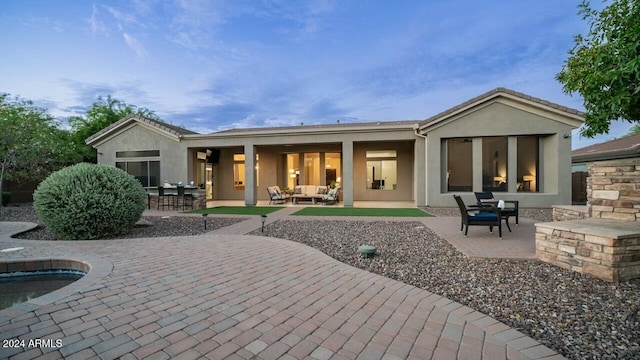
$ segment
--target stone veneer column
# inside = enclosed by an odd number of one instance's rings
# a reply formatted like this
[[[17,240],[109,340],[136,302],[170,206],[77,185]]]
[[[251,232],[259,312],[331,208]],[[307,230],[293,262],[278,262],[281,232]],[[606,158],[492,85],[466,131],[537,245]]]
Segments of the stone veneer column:
[[[588,168],[589,174],[587,181],[588,212],[592,218],[610,219],[628,221],[640,221],[640,158],[632,158],[597,162],[591,163]]]
[[[589,165],[589,176],[587,180],[587,213],[591,218],[580,220],[557,221],[536,224],[536,254],[539,259],[561,267],[597,277],[609,281],[624,281],[640,277],[640,220],[640,158],[594,162]],[[577,217],[581,215],[564,211],[565,217]],[[554,219],[560,216],[554,207]]]

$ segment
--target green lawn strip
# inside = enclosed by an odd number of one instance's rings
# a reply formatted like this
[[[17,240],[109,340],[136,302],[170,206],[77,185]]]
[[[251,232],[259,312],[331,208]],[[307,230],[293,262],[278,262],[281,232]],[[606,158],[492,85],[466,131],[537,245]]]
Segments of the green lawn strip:
[[[220,206],[216,207],[196,210],[188,212],[188,213],[201,214],[221,214],[244,215],[265,215],[274,212],[283,208],[284,207],[276,207],[268,206],[270,207],[260,206],[247,207],[245,206]]]
[[[431,217],[432,215],[417,208],[340,208],[318,207],[307,207],[291,215],[312,216],[369,216],[392,217]]]

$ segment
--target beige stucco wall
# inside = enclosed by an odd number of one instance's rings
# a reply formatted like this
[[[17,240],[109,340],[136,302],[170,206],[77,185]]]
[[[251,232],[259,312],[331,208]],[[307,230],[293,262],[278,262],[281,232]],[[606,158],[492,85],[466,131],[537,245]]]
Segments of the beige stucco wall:
[[[394,142],[372,143],[354,143],[354,162],[353,173],[354,201],[408,201],[413,200],[414,182],[414,146],[413,142]],[[366,158],[366,151],[371,150],[397,150],[397,188],[394,190],[379,190],[367,189]]]
[[[544,112],[538,109],[530,109],[505,102],[493,102],[477,109],[449,119],[431,128],[427,128],[427,151],[429,155],[427,163],[427,205],[437,207],[456,207],[452,194],[443,188],[443,170],[446,166],[442,140],[449,138],[468,137],[473,139],[474,159],[473,176],[474,191],[482,191],[482,181],[481,154],[482,146],[481,137],[494,136],[509,136],[510,174],[515,173],[516,168],[512,166],[517,158],[517,147],[514,138],[519,135],[541,135],[539,172],[543,183],[539,193],[516,192],[514,186],[510,185],[510,191],[499,193],[500,197],[511,200],[519,200],[522,207],[550,207],[554,204],[571,203],[571,139],[562,135],[571,133],[573,126],[557,121],[558,115]],[[464,202],[475,202],[474,192],[461,192]]]
[[[187,148],[185,142],[179,142],[164,135],[144,125],[137,123],[122,132],[118,136],[113,137],[97,146],[98,158],[99,163],[115,166],[116,160],[116,152],[127,150],[159,150],[161,159],[160,164],[160,177],[161,181],[169,180],[171,182],[186,182],[192,180],[189,178],[188,167]]]

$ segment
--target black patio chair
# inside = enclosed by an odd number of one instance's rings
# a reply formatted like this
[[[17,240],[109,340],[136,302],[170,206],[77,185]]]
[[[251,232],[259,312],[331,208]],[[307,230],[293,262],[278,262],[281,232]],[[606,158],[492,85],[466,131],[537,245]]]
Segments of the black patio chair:
[[[500,209],[496,207],[483,207],[480,212],[478,208],[467,208],[460,196],[453,195],[459,207],[461,214],[461,233],[464,228],[464,236],[467,237],[469,226],[488,226],[491,234],[494,226],[497,226],[499,231],[499,238],[502,239],[502,218]]]
[[[510,232],[511,230],[509,224],[509,217],[515,217],[515,222],[517,227],[519,224],[519,201],[515,200],[503,200],[506,206],[501,210],[502,217],[505,221]],[[474,194],[477,200],[477,204],[479,207],[488,206],[497,206],[498,200],[495,199],[492,192],[475,192]]]

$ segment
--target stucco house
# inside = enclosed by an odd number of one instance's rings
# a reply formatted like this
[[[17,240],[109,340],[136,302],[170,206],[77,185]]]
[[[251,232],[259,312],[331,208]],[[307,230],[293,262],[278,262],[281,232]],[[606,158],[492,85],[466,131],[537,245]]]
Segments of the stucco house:
[[[258,200],[268,200],[267,186],[277,185],[281,188],[292,188],[296,185],[326,185],[332,182],[339,183],[342,193],[341,200],[344,206],[353,206],[354,201],[412,201],[417,206],[456,206],[452,194],[464,194],[471,201],[473,191],[493,190],[502,197],[521,201],[522,207],[545,207],[571,201],[571,131],[584,121],[579,111],[504,88],[497,88],[424,120],[370,122],[225,130],[208,134],[200,134],[162,122],[130,115],[85,140],[97,150],[99,163],[117,166],[134,175],[149,189],[167,182],[195,183],[203,188],[209,200],[244,200],[245,205],[255,205]]]

